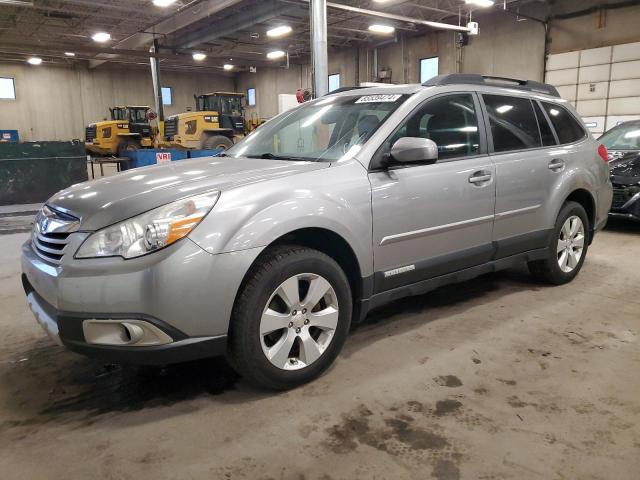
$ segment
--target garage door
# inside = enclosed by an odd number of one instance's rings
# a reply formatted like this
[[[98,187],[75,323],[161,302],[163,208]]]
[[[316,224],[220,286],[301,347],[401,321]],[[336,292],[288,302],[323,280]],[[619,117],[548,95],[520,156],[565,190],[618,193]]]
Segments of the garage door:
[[[562,97],[571,102],[577,109],[594,135],[600,134],[623,121],[640,119],[640,42],[585,50],[549,55],[545,74],[547,82],[557,87]]]

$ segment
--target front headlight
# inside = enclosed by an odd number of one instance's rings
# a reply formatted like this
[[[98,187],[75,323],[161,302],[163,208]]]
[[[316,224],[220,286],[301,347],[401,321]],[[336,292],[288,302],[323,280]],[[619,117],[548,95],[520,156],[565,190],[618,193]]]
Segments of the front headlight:
[[[212,209],[220,195],[218,191],[191,197],[168,204],[98,231],[89,236],[81,246],[75,256],[77,258],[90,258],[120,256],[126,259],[138,257],[165,247],[188,235]]]

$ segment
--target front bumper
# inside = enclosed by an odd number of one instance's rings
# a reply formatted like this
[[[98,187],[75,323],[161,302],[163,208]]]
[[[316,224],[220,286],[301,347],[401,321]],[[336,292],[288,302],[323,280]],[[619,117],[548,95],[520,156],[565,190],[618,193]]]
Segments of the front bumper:
[[[23,281],[28,304],[35,316],[37,321],[43,328],[54,342],[80,354],[110,362],[117,363],[147,365],[162,365],[183,362],[208,357],[224,355],[226,351],[227,336],[189,338],[183,333],[156,319],[134,314],[121,316],[128,319],[135,318],[149,322],[171,336],[171,343],[152,346],[113,346],[88,343],[84,337],[82,323],[87,319],[98,319],[113,320],[113,315],[85,313],[81,314],[57,311],[33,290],[24,274]]]
[[[631,219],[640,221],[640,192],[637,192],[637,187],[632,192],[631,187],[623,185],[614,185],[613,194],[613,200],[611,209],[609,215],[613,217],[618,217]]]
[[[52,264],[37,255],[28,241],[22,248],[23,283],[28,302],[38,321],[52,338],[74,351],[117,363],[166,364],[223,354],[226,348],[226,337],[234,301],[244,275],[262,249],[254,249],[218,255],[208,254],[189,239],[182,240],[164,250],[131,260],[116,258],[77,260],[73,258],[73,249],[80,241],[69,241],[70,252],[65,254],[59,266]],[[86,323],[102,324],[127,321],[148,325],[168,339],[163,345],[103,345],[86,338]]]

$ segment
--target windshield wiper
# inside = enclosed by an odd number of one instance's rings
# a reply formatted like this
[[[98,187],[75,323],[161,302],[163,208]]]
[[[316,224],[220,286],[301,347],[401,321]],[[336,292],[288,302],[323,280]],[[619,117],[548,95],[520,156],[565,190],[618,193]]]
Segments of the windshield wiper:
[[[247,155],[247,158],[268,159],[279,160],[304,161],[308,161],[308,159],[297,157],[287,156],[274,154],[270,152],[265,152],[265,153],[253,155]]]

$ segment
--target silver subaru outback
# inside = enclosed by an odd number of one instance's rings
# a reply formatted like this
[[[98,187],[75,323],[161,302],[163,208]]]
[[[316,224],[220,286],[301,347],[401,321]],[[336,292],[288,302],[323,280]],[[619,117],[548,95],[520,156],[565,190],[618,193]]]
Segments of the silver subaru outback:
[[[325,96],[277,116],[220,156],[131,170],[112,177],[75,185],[53,196],[37,215],[31,238],[22,248],[23,283],[29,304],[39,322],[53,338],[73,351],[119,363],[164,364],[226,354],[238,372],[254,384],[273,389],[286,389],[318,377],[337,358],[352,323],[365,317],[368,311],[387,302],[525,262],[534,276],[557,285],[567,283],[579,273],[595,233],[605,225],[612,198],[606,149],[594,140],[572,107],[551,86],[529,81],[511,81],[472,75],[438,76],[425,84],[358,89]]]

